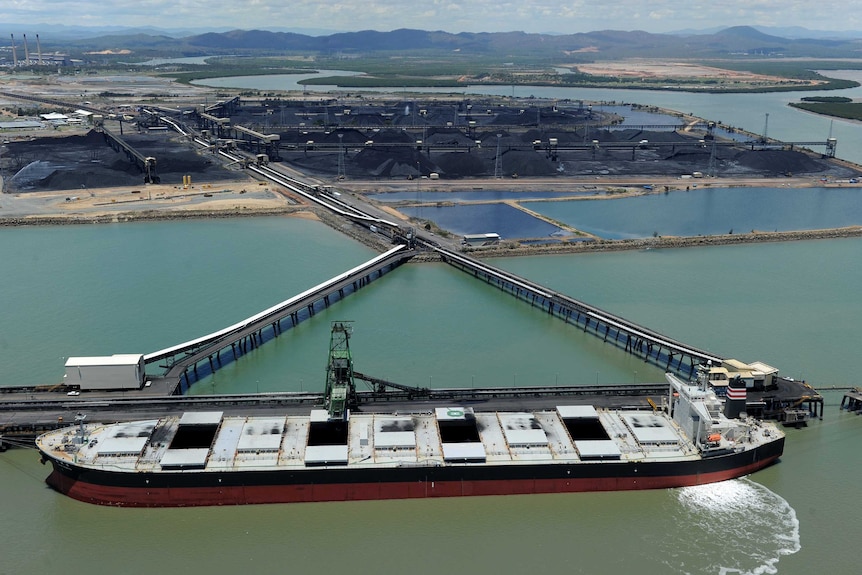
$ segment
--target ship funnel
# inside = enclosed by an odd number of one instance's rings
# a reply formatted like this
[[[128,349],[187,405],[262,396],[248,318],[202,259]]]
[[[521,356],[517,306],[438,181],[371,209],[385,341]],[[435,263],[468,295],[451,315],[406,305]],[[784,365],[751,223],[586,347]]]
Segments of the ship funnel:
[[[739,417],[741,413],[745,411],[746,405],[746,383],[741,377],[737,376],[729,380],[727,388],[727,395],[724,407],[724,415],[731,419]]]

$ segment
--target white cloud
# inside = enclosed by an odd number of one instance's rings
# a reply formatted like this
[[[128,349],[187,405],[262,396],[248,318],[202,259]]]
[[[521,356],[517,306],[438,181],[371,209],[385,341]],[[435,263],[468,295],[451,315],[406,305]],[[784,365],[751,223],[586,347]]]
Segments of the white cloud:
[[[606,29],[628,30],[639,29],[655,32],[665,32],[679,29],[743,25],[801,26],[813,29],[849,30],[860,28],[862,0],[850,0],[842,3],[841,10],[829,10],[807,0],[736,0],[712,1],[652,0],[648,5],[641,0],[610,0],[604,3],[581,0],[550,1],[546,0],[472,0],[466,3],[447,0],[371,0],[359,2],[304,0],[86,0],[2,0],[1,21],[33,27],[39,24],[153,26],[163,28],[317,28],[350,31],[371,29],[384,31],[399,28],[438,29],[452,32],[473,31],[581,32]]]

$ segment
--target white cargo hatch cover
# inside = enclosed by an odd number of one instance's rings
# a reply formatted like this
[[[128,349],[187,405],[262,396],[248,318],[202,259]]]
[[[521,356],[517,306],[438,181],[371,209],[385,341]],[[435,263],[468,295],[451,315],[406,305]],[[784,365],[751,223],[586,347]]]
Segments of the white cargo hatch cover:
[[[109,436],[102,439],[98,444],[96,450],[99,456],[140,455],[150,438],[152,432],[156,425],[157,420],[122,423],[112,427]]]
[[[190,449],[170,449],[166,450],[160,461],[160,465],[164,468],[204,468],[209,452],[209,448],[192,448]]]
[[[675,444],[679,442],[679,436],[666,420],[651,413],[624,413],[622,417],[628,427],[632,432],[638,442],[642,444]]]
[[[594,419],[598,417],[598,414],[594,406],[590,405],[572,405],[568,406],[557,406],[556,408],[559,414],[562,419]]]
[[[179,426],[188,425],[217,425],[222,421],[223,411],[214,411],[212,412],[184,412],[179,422]]]
[[[548,440],[545,431],[539,424],[535,417],[529,413],[500,413],[499,418],[507,443],[512,446],[548,445]]]
[[[277,451],[280,447],[285,424],[285,417],[278,418],[254,418],[247,421],[244,426],[238,444],[238,451]]]
[[[468,442],[466,443],[446,443],[442,444],[444,460],[449,461],[486,461],[486,454],[484,446],[481,442]]]
[[[97,447],[97,454],[101,456],[140,455],[150,437],[140,437],[134,436],[132,437],[113,437],[107,438],[100,442]]]
[[[337,464],[346,464],[348,460],[348,445],[319,445],[317,446],[307,446],[305,454],[305,463],[314,465]]]
[[[621,452],[617,444],[612,440],[580,440],[574,442],[580,457],[585,460],[596,459],[619,459],[621,456]]]

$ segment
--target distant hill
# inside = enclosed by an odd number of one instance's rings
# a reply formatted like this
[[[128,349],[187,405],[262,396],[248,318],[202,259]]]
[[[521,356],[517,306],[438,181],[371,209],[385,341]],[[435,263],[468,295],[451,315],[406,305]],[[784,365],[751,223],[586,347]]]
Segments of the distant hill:
[[[780,27],[762,26],[754,26],[755,29],[766,34],[788,39],[842,39],[847,40],[862,39],[862,31],[850,30],[837,31],[825,30],[813,30],[799,26]],[[727,27],[715,27],[707,29],[686,29],[669,32],[672,35],[704,35],[717,33]]]
[[[45,35],[41,38],[43,48],[80,52],[124,48],[141,55],[160,56],[173,55],[264,54],[296,53],[353,54],[420,52],[459,52],[465,54],[499,55],[513,58],[542,58],[578,60],[616,59],[629,57],[696,58],[756,56],[831,58],[859,57],[862,40],[834,38],[790,38],[769,34],[750,26],[736,26],[704,34],[655,34],[643,31],[606,30],[566,35],[534,34],[519,32],[479,33],[457,33],[404,29],[382,32],[371,30],[323,35],[312,35],[286,31],[238,30],[193,34],[180,37],[145,29],[111,30],[110,34],[58,42]]]

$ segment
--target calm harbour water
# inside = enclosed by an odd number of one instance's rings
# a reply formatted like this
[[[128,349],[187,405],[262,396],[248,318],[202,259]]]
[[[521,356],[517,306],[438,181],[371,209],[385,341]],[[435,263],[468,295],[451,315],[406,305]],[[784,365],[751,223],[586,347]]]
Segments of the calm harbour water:
[[[317,569],[322,558],[358,574],[406,569],[419,573],[439,572],[441,563],[479,573],[511,573],[537,568],[584,573],[611,573],[636,569],[642,574],[762,572],[810,573],[822,565],[850,569],[851,559],[842,553],[862,526],[854,507],[857,444],[862,418],[837,411],[840,394],[831,394],[826,418],[805,430],[792,430],[783,462],[750,478],[702,488],[646,492],[195,509],[127,510],[88,506],[54,494],[42,483],[48,471],[29,450],[0,454],[0,502],[9,519],[0,528],[6,551],[0,573],[31,573],[86,568],[89,573],[150,573],[155,553],[175,570],[223,573],[244,569]],[[245,220],[1,229],[2,293],[10,295],[1,312],[3,325],[2,384],[57,381],[65,355],[150,351],[224,325],[273,304],[371,257],[370,251],[318,223],[288,217]],[[857,375],[845,358],[853,356],[862,310],[855,296],[862,268],[862,239],[498,260],[497,264],[696,345],[747,360],[760,359],[816,383],[857,383]],[[358,370],[407,383],[443,386],[659,381],[661,372],[443,264],[407,264],[198,385],[197,393],[321,388],[331,319],[356,320],[352,349]],[[738,280],[735,271],[754,269],[757,277]],[[340,547],[339,557],[327,557],[334,540]]]
[[[525,206],[543,215],[603,238],[616,239],[633,237],[642,238],[655,234],[665,236],[709,235],[755,231],[790,231],[833,228],[862,225],[862,193],[859,188],[741,188],[725,189],[709,187],[664,194],[660,193],[641,198],[623,198],[612,201],[544,202],[530,202]],[[637,210],[638,218],[630,217]]]
[[[142,574],[157,568],[198,573],[347,570],[352,573],[468,571],[481,574],[534,572],[680,574],[856,572],[854,551],[862,524],[855,502],[862,417],[839,412],[840,393],[829,392],[825,418],[802,430],[790,430],[782,462],[749,478],[698,488],[642,492],[180,509],[129,510],[89,506],[55,494],[42,483],[48,471],[29,450],[0,454],[0,538],[4,548],[0,575],[67,571]],[[284,299],[372,257],[370,250],[317,223],[288,217],[168,223],[0,229],[0,386],[59,381],[65,356],[151,351],[219,328]],[[498,265],[700,347],[744,360],[761,360],[816,385],[857,385],[855,358],[862,312],[857,290],[862,277],[862,239],[496,260]],[[196,393],[321,388],[331,320],[356,320],[352,349],[358,370],[406,383],[441,386],[660,381],[657,370],[443,264],[407,264],[198,385]],[[725,96],[603,92],[598,98],[659,103],[715,119],[724,109],[735,124],[755,130],[769,110],[771,136],[787,130],[780,103],[797,95]],[[862,141],[860,130],[842,123],[838,141]],[[806,124],[796,139],[813,139]]]
[[[698,187],[694,189],[652,194],[641,197],[568,201],[525,201],[520,204],[525,208],[574,228],[606,239],[645,238],[655,236],[685,236],[710,235],[756,231],[791,231],[836,228],[862,225],[862,193],[858,187],[840,188],[728,188]],[[562,229],[504,203],[470,204],[468,191],[458,193],[440,192],[424,192],[421,202],[433,202],[437,198],[445,198],[447,202],[467,202],[440,206],[403,206],[398,208],[409,216],[433,221],[440,227],[458,235],[493,232],[498,233],[505,239],[556,237],[572,234]],[[512,199],[520,198],[518,194],[512,194]]]

